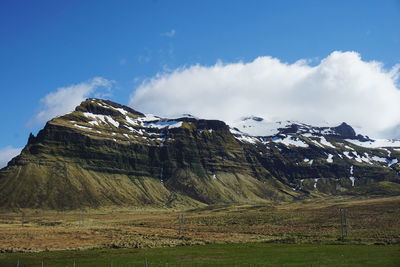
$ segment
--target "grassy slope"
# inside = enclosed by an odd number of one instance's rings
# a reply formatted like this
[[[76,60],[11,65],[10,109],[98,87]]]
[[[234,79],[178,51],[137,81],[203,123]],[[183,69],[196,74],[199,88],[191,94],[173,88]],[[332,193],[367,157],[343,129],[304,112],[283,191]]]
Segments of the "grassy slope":
[[[359,245],[400,244],[400,197],[380,199],[331,199],[330,201],[317,199],[300,202],[283,203],[273,202],[256,205],[214,205],[185,211],[184,234],[180,233],[178,216],[182,214],[183,210],[161,209],[157,210],[124,208],[117,209],[87,210],[84,214],[74,211],[56,212],[50,211],[24,210],[24,214],[10,213],[0,213],[0,252],[35,252],[50,250],[78,249],[133,248],[141,248],[230,243],[281,243],[310,244],[355,244]],[[347,208],[348,234],[344,242],[340,240],[340,223],[339,208]]]
[[[397,266],[400,261],[400,246],[364,246],[344,245],[268,244],[258,243],[260,244],[234,244],[194,246],[169,248],[141,249],[120,249],[77,251],[68,251],[16,254],[0,254],[0,261],[3,266],[15,266],[19,259],[20,266],[40,266],[43,260],[44,266],[73,266],[74,261],[77,266],[147,266],[162,266],[186,266],[201,265],[205,266],[214,265],[227,265],[231,266],[235,264],[246,266],[250,264],[254,266],[308,266],[312,265],[321,266]]]
[[[171,199],[172,195],[160,182],[160,181],[150,177],[132,177],[121,174],[110,174],[92,171],[82,168],[78,165],[70,165],[65,168],[58,169],[51,166],[50,167],[33,163],[29,163],[23,167],[17,166],[9,167],[17,170],[12,173],[7,182],[2,184],[2,194],[7,197],[0,200],[0,205],[13,207],[24,206],[30,206],[34,208],[40,207],[45,208],[55,209],[59,208],[61,203],[68,209],[75,209],[81,206],[85,206],[94,207],[112,205],[132,205],[143,206],[147,203],[157,206],[174,206],[176,203]],[[189,206],[197,206],[199,203],[187,197],[178,195],[179,203],[181,205],[185,203]]]

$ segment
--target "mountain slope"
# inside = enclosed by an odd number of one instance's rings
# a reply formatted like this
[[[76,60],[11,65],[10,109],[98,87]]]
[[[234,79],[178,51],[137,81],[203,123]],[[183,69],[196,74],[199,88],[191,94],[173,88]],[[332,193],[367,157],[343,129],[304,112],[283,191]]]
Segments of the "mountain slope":
[[[286,184],[290,184],[295,190],[303,190],[313,193],[319,192],[331,194],[358,194],[366,190],[372,193],[382,193],[382,189],[375,192],[369,189],[380,187],[379,182],[386,181],[385,186],[390,183],[395,192],[399,193],[399,181],[400,167],[399,163],[400,155],[400,140],[373,140],[368,137],[356,134],[352,127],[344,123],[336,127],[315,127],[308,125],[289,121],[273,123],[264,122],[262,118],[254,117],[248,117],[231,128],[231,132],[248,147],[263,165],[267,169],[276,177]],[[274,135],[268,136],[260,136],[254,135],[266,130]]]
[[[163,207],[182,206],[194,206],[213,203],[264,202],[272,199],[285,200],[315,196],[350,194],[399,194],[400,150],[393,147],[400,145],[393,140],[390,148],[371,148],[374,140],[356,134],[347,123],[333,128],[290,123],[264,134],[251,135],[244,132],[244,127],[231,128],[222,121],[197,119],[191,116],[174,119],[168,119],[143,114],[123,105],[100,99],[89,99],[81,103],[73,112],[49,121],[36,137],[31,135],[24,150],[0,172],[0,206],[8,208],[28,207],[32,208],[71,209],[88,206],[95,207],[114,205],[149,205]],[[250,117],[241,126],[251,123],[253,128],[260,128],[263,119]]]

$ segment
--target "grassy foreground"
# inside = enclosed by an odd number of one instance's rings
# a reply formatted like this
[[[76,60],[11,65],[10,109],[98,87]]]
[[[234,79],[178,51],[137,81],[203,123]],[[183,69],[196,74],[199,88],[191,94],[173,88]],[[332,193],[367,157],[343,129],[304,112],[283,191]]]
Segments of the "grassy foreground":
[[[356,266],[399,266],[400,260],[400,245],[374,246],[359,245],[323,245],[301,244],[276,244],[252,243],[250,244],[241,244],[205,245],[165,248],[119,249],[74,251],[60,251],[33,253],[8,253],[0,254],[0,266],[17,266],[19,260],[19,266],[42,266],[42,261],[44,266],[75,266],[90,266],[211,266],[235,266]]]
[[[309,202],[277,203],[258,205],[210,206],[193,210],[180,211],[166,210],[92,210],[82,213],[75,211],[54,212],[50,211],[32,211],[24,210],[24,213],[0,213],[0,252],[35,252],[59,250],[77,250],[123,248],[148,248],[233,243],[249,243],[340,244],[341,226],[339,208],[347,208],[347,233],[345,245],[389,245],[400,244],[400,197],[380,199],[356,199],[332,200],[321,202],[314,200]],[[184,212],[184,233],[180,233],[180,223],[178,216]]]
[[[48,211],[24,210],[17,212],[0,212],[0,266],[114,266],[287,266],[400,266],[400,196],[387,198],[350,198],[321,200],[315,199],[302,202],[228,205],[217,205],[188,210],[121,209],[76,211]],[[346,236],[342,240],[341,235],[343,229],[339,209],[346,209]]]

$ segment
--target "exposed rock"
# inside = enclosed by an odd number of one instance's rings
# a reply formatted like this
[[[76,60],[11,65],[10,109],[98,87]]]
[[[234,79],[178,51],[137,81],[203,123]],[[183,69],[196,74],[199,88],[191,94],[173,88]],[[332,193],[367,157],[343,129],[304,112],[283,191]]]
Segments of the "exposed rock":
[[[314,127],[303,124],[292,124],[281,129],[277,135],[256,137],[233,131],[222,121],[197,119],[191,116],[174,119],[166,119],[143,114],[128,107],[109,101],[97,99],[87,99],[73,112],[49,121],[36,137],[31,134],[23,151],[0,171],[0,206],[8,208],[27,207],[31,208],[72,209],[88,206],[93,207],[112,205],[149,205],[161,207],[182,206],[193,206],[215,203],[251,203],[273,200],[284,200],[331,195],[356,194],[367,191],[374,195],[372,184],[379,182],[400,183],[400,167],[394,159],[400,159],[398,150],[390,148],[391,154],[390,159],[385,149],[369,149],[357,146],[344,140],[356,138],[355,131],[345,122],[337,127]],[[354,187],[349,179],[350,176],[358,177]],[[264,122],[261,118],[252,117],[257,122]],[[380,189],[379,194],[389,193]],[[392,190],[390,194],[400,193]]]

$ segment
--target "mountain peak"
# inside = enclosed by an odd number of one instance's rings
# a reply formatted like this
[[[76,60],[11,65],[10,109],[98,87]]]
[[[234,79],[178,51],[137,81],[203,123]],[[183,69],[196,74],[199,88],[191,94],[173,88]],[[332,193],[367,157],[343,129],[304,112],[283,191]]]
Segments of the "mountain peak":
[[[85,112],[89,112],[94,114],[98,114],[114,116],[119,114],[122,110],[140,116],[144,116],[144,114],[133,109],[127,106],[119,104],[109,100],[106,100],[94,98],[89,98],[85,100],[80,104],[80,105],[76,107],[75,111]]]
[[[342,122],[339,126],[335,127],[332,127],[332,130],[333,128],[335,132],[345,138],[349,138],[351,139],[356,137],[356,133],[354,129],[351,126],[344,122]]]
[[[187,115],[181,118],[169,119],[141,113],[126,106],[107,100],[89,98],[82,102],[73,112],[53,119],[36,136],[30,135],[28,143],[19,155],[0,171],[0,207],[63,208],[94,207],[112,205],[156,205],[160,206],[191,205],[215,203],[264,202],[271,199],[287,200],[322,195],[359,194],[368,190],[379,193],[371,185],[378,185],[382,180],[395,186],[400,182],[400,141],[362,141],[351,126],[345,123],[335,127],[317,127],[294,121],[269,122],[260,117],[249,116],[228,127],[223,121],[198,119]]]

